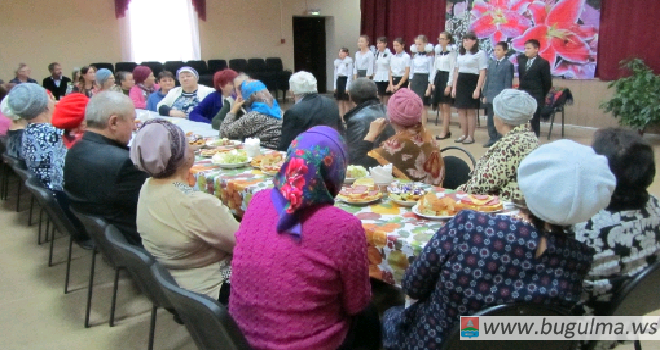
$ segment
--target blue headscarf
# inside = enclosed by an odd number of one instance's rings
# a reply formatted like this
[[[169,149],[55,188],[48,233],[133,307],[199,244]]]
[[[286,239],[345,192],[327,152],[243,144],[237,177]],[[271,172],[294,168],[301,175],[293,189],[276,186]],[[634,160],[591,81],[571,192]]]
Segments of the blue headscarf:
[[[282,119],[282,113],[278,103],[276,99],[274,99],[271,107],[267,103],[259,101],[252,102],[250,106],[246,106],[246,111],[255,111],[278,119]],[[248,100],[255,93],[262,90],[267,89],[265,85],[260,81],[254,81],[249,83],[245,81],[241,84],[241,89],[243,100]]]

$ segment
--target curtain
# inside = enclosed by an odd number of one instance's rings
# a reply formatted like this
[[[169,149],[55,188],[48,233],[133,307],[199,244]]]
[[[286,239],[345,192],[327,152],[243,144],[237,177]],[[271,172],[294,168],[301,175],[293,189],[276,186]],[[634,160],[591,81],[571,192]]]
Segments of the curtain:
[[[125,17],[128,10],[129,4],[131,0],[114,0],[115,4],[115,15],[117,19]],[[199,17],[202,21],[206,21],[206,0],[190,0],[193,6]],[[159,2],[155,7],[162,6]]]
[[[601,16],[598,49],[598,63],[596,75],[603,80],[611,80],[618,79],[624,73],[619,69],[620,61],[634,57],[639,57],[658,74],[660,74],[660,41],[656,37],[658,32],[654,18],[660,11],[660,0],[644,0],[626,1],[604,0],[601,6]]]
[[[157,61],[161,62],[172,61],[178,61],[201,60],[201,55],[198,25],[198,19],[192,2],[188,0],[158,0],[159,6],[153,7],[153,0],[132,0],[127,11],[127,27],[126,32],[130,38],[127,43],[125,51],[129,53],[128,61],[138,62],[149,61]],[[153,18],[170,18],[173,12],[179,15],[178,19],[165,26],[159,27],[156,33],[153,21],[144,19]],[[176,45],[175,51],[171,48]]]
[[[392,40],[398,37],[404,38],[407,48],[413,44],[413,39],[420,34],[426,35],[431,43],[436,43],[438,35],[444,30],[445,24],[446,0],[361,0],[361,34],[369,35],[372,45],[376,44],[375,39],[382,36],[387,36],[390,46]]]

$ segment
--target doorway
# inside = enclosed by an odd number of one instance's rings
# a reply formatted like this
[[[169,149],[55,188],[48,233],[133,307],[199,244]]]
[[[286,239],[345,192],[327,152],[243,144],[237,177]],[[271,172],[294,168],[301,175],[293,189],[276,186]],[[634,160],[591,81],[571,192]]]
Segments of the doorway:
[[[326,17],[293,17],[294,59],[294,64],[295,72],[302,71],[306,71],[311,73],[316,77],[317,81],[318,92],[322,94],[326,93],[326,84],[327,80],[326,73]]]

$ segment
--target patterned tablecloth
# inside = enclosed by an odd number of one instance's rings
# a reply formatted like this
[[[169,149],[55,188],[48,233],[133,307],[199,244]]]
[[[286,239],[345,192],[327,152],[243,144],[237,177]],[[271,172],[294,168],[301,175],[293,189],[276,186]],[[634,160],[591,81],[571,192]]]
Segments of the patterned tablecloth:
[[[361,220],[366,233],[368,245],[368,253],[370,264],[370,276],[392,284],[398,284],[407,268],[434,233],[445,224],[440,221],[430,221],[419,218],[408,208],[399,206],[385,198],[379,202],[368,206],[353,206],[337,201],[337,206],[353,214]],[[212,165],[210,160],[198,160],[192,170],[191,183],[196,189],[215,195],[224,202],[236,216],[242,216],[246,209],[250,200],[256,192],[273,187],[271,176],[251,167],[245,167],[237,169],[223,169]]]

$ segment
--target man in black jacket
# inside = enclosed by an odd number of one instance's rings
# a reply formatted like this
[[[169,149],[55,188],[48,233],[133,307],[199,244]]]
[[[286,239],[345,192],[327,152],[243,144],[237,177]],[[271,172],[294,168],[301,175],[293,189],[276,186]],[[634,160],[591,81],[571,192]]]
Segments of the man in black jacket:
[[[62,70],[61,65],[57,62],[53,62],[48,65],[48,69],[51,75],[51,76],[44,78],[42,85],[45,89],[49,90],[57,100],[66,95],[67,87],[68,84],[71,83],[71,79],[67,77],[62,75]]]
[[[540,44],[538,40],[534,39],[530,39],[525,42],[524,49],[524,55],[518,56],[519,84],[519,89],[524,91],[531,95],[537,102],[537,110],[532,119],[531,126],[537,137],[540,136],[540,117],[542,109],[545,104],[545,97],[552,86],[552,80],[550,63],[538,55]]]
[[[378,90],[376,85],[371,79],[365,78],[359,78],[351,82],[352,83],[348,90],[350,100],[356,104],[355,108],[346,113],[344,120],[346,123],[346,129],[344,137],[348,147],[349,159],[349,165],[358,165],[368,168],[381,165],[376,160],[368,155],[368,152],[379,147],[382,142],[393,136],[395,132],[389,123],[374,141],[364,140],[370,129],[370,124],[379,118],[384,118],[388,121],[386,106],[381,103],[378,97]]]
[[[280,151],[286,151],[289,147],[290,143],[301,133],[312,127],[322,125],[334,128],[341,133],[343,128],[337,104],[332,100],[324,96],[318,95],[317,90],[317,79],[310,73],[302,71],[292,75],[290,79],[290,89],[294,95],[295,105],[284,113],[279,148]]]
[[[107,91],[93,96],[86,109],[85,117],[87,129],[83,137],[67,152],[64,170],[64,188],[70,198],[73,209],[83,214],[100,217],[108,223],[116,226],[124,235],[130,244],[141,245],[141,240],[136,228],[136,213],[138,197],[141,187],[148,175],[135,167],[130,158],[128,144],[135,129],[135,109],[129,97],[117,92]]]

